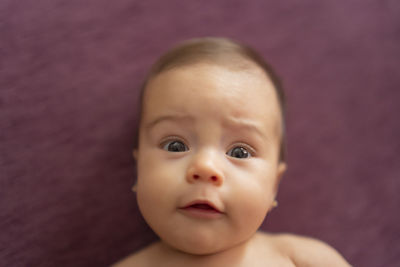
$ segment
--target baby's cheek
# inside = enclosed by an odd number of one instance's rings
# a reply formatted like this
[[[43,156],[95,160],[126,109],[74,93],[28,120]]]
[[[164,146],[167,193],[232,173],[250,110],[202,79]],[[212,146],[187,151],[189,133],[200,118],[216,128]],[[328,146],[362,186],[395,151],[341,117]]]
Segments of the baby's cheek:
[[[169,210],[168,203],[169,195],[171,194],[168,190],[172,187],[166,186],[166,182],[161,175],[161,173],[155,169],[151,170],[150,169],[143,172],[139,172],[139,179],[137,191],[137,201],[141,212],[148,224],[152,226],[163,217],[165,212]]]
[[[235,200],[234,215],[236,219],[237,226],[240,228],[246,229],[249,231],[256,231],[263,221],[267,213],[268,209],[268,194],[264,191],[256,187],[254,188],[242,188],[242,191],[236,194],[237,198]]]
[[[177,185],[182,182],[184,175],[183,171],[177,171],[182,169],[177,166],[178,162],[159,159],[159,157],[153,157],[152,158],[150,154],[146,161],[142,161],[142,164],[138,168],[138,195],[143,194],[143,198],[147,198],[150,199],[154,198],[157,200],[163,201],[163,198],[169,197],[173,192]]]
[[[169,188],[170,188],[168,180],[170,180],[166,176],[166,174],[154,168],[152,170],[148,170],[144,172],[139,172],[138,181],[138,196],[143,195],[143,198],[150,199],[154,198],[159,199],[165,194],[167,193]]]

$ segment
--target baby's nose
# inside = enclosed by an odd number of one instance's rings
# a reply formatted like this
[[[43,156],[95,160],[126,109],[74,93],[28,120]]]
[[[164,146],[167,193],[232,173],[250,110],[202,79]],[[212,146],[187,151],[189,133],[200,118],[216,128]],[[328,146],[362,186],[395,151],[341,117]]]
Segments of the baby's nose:
[[[190,183],[200,182],[200,181],[204,182],[208,182],[218,186],[222,185],[224,181],[224,177],[221,170],[221,166],[218,166],[218,162],[216,161],[215,157],[213,157],[207,153],[203,153],[203,154],[196,156],[193,160],[187,172],[187,181]]]

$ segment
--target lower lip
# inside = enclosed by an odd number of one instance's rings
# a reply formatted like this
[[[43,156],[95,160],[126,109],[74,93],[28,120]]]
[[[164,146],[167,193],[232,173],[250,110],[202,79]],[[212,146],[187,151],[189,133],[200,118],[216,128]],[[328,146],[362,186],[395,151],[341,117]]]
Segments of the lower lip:
[[[183,213],[192,217],[204,219],[217,219],[219,218],[224,214],[218,211],[214,210],[211,210],[201,209],[189,207],[187,208],[182,208],[179,210],[183,212]]]

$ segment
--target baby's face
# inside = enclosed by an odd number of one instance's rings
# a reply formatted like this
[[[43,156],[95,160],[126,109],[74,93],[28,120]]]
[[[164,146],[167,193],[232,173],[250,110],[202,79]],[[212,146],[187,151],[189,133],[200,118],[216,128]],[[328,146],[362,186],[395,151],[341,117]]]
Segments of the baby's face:
[[[274,200],[280,176],[284,171],[285,165],[278,162],[278,156],[280,137],[280,113],[276,95],[271,83],[262,71],[256,68],[245,71],[235,71],[219,66],[207,64],[197,64],[165,71],[151,80],[146,89],[140,131],[139,148],[137,152],[138,170],[137,199],[141,212],[148,223],[164,242],[177,249],[194,254],[206,254],[221,251],[236,245],[248,239],[257,231]]]

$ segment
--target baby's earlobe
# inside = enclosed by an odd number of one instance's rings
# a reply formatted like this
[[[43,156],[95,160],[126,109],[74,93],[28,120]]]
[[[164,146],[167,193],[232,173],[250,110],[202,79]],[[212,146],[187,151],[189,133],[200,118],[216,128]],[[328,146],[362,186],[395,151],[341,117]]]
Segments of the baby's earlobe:
[[[134,149],[132,153],[134,159],[137,161],[138,154],[138,150],[136,149]]]
[[[274,188],[275,195],[275,197],[278,191],[279,185],[284,174],[287,168],[287,164],[283,162],[279,162],[278,165],[276,175],[276,180]]]
[[[135,183],[132,188],[131,187],[132,192],[136,193],[137,191],[137,184]]]
[[[280,180],[287,169],[287,164],[283,162],[281,162],[280,164],[279,162],[278,169],[278,180]]]

